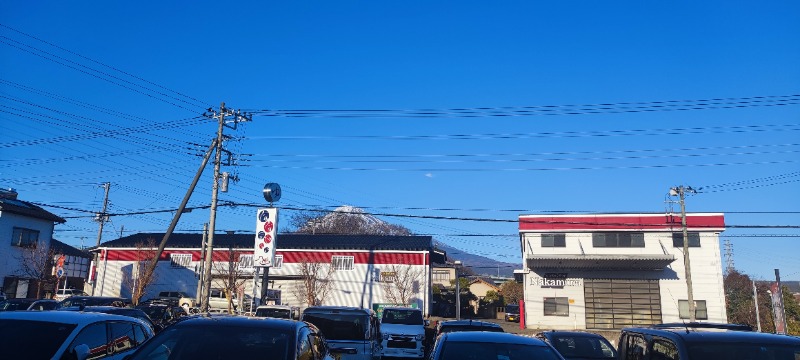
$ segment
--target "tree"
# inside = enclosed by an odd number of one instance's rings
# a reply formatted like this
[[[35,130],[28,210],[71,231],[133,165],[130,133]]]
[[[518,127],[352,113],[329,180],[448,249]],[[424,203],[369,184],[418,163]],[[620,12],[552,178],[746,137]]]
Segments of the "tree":
[[[52,249],[36,241],[32,246],[24,248],[18,258],[20,262],[21,266],[19,270],[20,275],[35,280],[36,284],[36,298],[41,298],[42,288],[47,284],[54,284],[59,280],[53,275],[56,255]]]
[[[787,286],[782,286],[783,300],[787,326],[787,333],[794,336],[800,335],[800,304],[794,296]]]
[[[245,283],[251,276],[243,270],[240,261],[240,252],[235,250],[232,246],[227,249],[227,261],[223,262],[212,262],[212,268],[216,276],[223,283],[222,291],[224,292],[227,302],[229,315],[234,313],[233,296],[235,293],[240,302],[243,300],[243,293],[240,294],[240,291],[243,287]],[[245,305],[241,303],[237,306],[242,306]]]
[[[332,284],[331,279],[335,271],[332,264],[315,261],[311,259],[302,259],[299,264],[299,272],[300,277],[298,286],[294,287],[294,294],[297,299],[305,302],[307,306],[314,306],[323,304],[330,292]]]
[[[523,299],[523,287],[521,283],[511,280],[500,285],[500,291],[503,297],[505,305],[512,304],[516,304]]]
[[[755,313],[755,305],[753,295],[752,280],[748,275],[732,270],[725,275],[724,280],[724,284],[727,316],[730,323],[747,324],[751,326],[755,329],[758,325]],[[759,313],[762,331],[769,332],[774,331],[774,324],[772,323],[771,308],[771,303],[767,291],[766,285],[758,284]]]
[[[395,304],[406,305],[410,305],[415,296],[419,291],[419,280],[421,279],[423,271],[420,269],[415,269],[409,264],[403,265],[393,264],[384,271],[381,271],[381,281],[383,285],[383,289],[389,301]]]
[[[145,242],[136,242],[135,260],[132,267],[131,276],[124,280],[131,292],[131,301],[134,306],[137,305],[146,292],[147,288],[156,280],[155,266],[151,266],[156,252],[157,246],[154,238],[150,238]]]

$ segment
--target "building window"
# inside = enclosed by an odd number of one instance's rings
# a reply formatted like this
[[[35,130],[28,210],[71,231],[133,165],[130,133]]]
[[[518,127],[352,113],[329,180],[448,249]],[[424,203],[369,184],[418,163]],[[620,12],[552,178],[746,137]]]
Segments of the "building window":
[[[354,270],[354,256],[332,256],[332,265],[334,268],[334,270]]]
[[[273,266],[273,269],[278,269],[282,268],[283,260],[283,255],[277,255],[276,254],[275,259]]]
[[[239,257],[238,269],[241,270],[252,270],[253,268],[253,255],[251,254],[241,254]]]
[[[618,233],[612,232],[602,232],[598,233],[592,233],[593,247],[644,247],[644,233],[634,233],[622,232]]]
[[[689,232],[688,235],[689,240],[688,247],[700,247],[700,236],[698,232]],[[683,248],[683,233],[672,233],[673,246]]]
[[[565,234],[541,234],[541,247],[565,247]]]
[[[39,235],[39,231],[25,228],[13,227],[12,239],[11,243],[13,246],[26,247],[35,247],[38,242]]]
[[[707,308],[705,300],[695,300],[695,316],[696,320],[708,320]],[[690,319],[689,312],[688,300],[679,300],[679,314],[681,319]]]
[[[170,263],[172,268],[186,268],[190,265],[192,258],[191,254],[170,254]]]
[[[432,273],[432,281],[435,282],[440,282],[447,283],[451,280],[450,273],[449,271],[434,270]]]
[[[544,316],[569,316],[569,303],[567,297],[555,297],[549,298],[545,297],[544,300]]]

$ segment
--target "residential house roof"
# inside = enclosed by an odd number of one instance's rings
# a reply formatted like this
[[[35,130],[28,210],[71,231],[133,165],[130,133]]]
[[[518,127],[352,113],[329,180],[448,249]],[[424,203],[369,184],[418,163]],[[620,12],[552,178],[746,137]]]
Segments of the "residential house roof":
[[[6,198],[0,197],[0,212],[6,212],[39,219],[48,220],[58,223],[65,223],[66,220],[32,203],[12,198]]]
[[[51,248],[55,254],[62,254],[67,256],[71,256],[85,258],[89,258],[92,256],[87,252],[79,249],[64,243],[55,239],[52,239],[51,244]]]

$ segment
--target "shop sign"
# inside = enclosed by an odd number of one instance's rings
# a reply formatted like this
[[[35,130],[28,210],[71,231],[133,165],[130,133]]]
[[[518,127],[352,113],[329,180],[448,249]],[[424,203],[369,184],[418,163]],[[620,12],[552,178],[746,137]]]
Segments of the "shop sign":
[[[546,273],[541,277],[531,277],[530,284],[534,286],[539,286],[543,288],[560,288],[578,286],[582,286],[580,279],[567,279],[567,273]]]

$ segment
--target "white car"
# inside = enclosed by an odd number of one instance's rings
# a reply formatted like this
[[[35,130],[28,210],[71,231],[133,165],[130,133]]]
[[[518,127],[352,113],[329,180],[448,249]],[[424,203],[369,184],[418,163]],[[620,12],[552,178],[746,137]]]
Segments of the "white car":
[[[389,357],[418,358],[423,358],[425,354],[424,342],[425,338],[425,324],[421,309],[401,307],[388,307],[383,309],[380,327],[382,342],[382,357]]]
[[[84,292],[84,291],[77,289],[58,289],[53,299],[59,301],[63,300],[72,296],[86,296],[89,295]]]
[[[120,360],[155,335],[149,325],[136,318],[113,314],[65,311],[18,311],[0,313],[0,346],[3,350],[2,358],[15,359],[74,359],[81,360],[102,358],[112,360]]]

